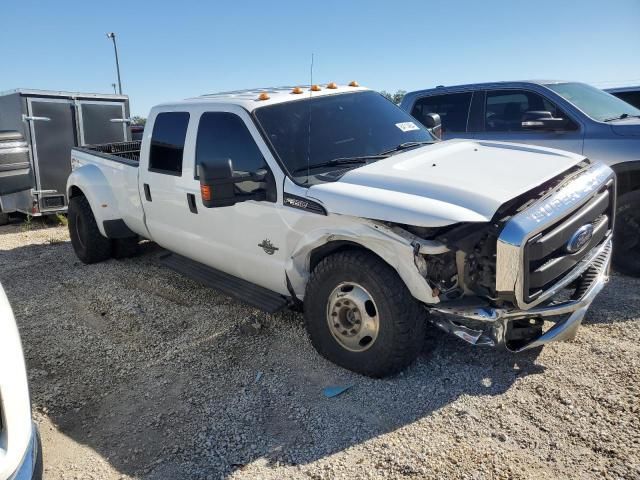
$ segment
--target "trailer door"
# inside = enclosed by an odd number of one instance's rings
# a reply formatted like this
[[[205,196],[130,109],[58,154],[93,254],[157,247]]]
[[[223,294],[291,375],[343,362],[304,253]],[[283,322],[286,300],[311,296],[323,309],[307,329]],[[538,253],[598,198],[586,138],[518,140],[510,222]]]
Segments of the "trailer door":
[[[81,100],[77,102],[79,118],[80,140],[80,145],[90,145],[106,143],[128,141],[128,121],[124,102],[96,101]]]
[[[30,125],[33,158],[36,181],[36,192],[39,198],[41,211],[58,210],[65,206],[65,192],[67,178],[71,170],[70,157],[71,149],[76,143],[75,109],[73,100],[30,97],[27,101],[29,115],[26,118]]]

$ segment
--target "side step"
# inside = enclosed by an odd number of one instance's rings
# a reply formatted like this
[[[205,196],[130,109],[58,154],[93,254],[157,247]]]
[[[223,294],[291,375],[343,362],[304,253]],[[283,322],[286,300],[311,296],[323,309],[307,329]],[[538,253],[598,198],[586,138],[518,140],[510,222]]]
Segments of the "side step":
[[[284,296],[249,282],[174,253],[168,253],[160,256],[161,261],[165,266],[190,278],[208,287],[213,288],[237,300],[264,311],[273,314],[289,306],[289,300]]]

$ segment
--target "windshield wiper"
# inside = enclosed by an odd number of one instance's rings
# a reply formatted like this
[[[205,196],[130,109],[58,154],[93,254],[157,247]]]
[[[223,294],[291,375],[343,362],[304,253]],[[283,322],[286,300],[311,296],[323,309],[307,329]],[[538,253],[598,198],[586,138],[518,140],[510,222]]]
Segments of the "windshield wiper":
[[[603,122],[609,122],[617,120],[620,120],[628,118],[640,118],[640,115],[631,115],[627,113],[623,113],[618,116],[609,118],[603,120]]]
[[[394,152],[417,147],[421,146],[436,143],[433,141],[413,141],[409,142],[405,142],[398,145],[393,148],[380,153],[382,155],[386,155]]]
[[[377,160],[386,158],[390,155],[386,154],[379,154],[375,155],[359,156],[351,157],[347,157],[337,158],[327,161],[302,167],[296,169],[291,173],[298,173],[309,170],[323,167],[327,167],[345,165],[366,163],[370,160]]]

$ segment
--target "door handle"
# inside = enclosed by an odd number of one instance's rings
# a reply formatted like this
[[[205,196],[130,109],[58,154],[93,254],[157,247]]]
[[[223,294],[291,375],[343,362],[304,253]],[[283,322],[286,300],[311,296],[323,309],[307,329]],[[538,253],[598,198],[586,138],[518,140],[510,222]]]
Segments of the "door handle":
[[[197,208],[195,195],[191,193],[187,193],[187,201],[189,208],[190,212],[196,214],[198,213]]]
[[[23,120],[26,121],[50,121],[52,120],[48,117],[32,116],[28,116],[23,114]]]
[[[145,197],[148,202],[151,202],[152,200],[150,189],[149,185],[145,183],[143,185]]]

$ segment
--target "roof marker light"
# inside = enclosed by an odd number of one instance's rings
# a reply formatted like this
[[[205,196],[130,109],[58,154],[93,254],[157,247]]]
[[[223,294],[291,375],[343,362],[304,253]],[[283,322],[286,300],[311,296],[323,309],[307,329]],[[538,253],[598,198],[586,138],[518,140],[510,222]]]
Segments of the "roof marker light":
[[[327,86],[326,88],[331,89],[337,89],[338,87],[338,85],[334,82],[330,82]]]
[[[359,87],[359,83],[356,81],[354,80],[349,83],[350,88],[351,87]]]
[[[264,92],[259,95],[258,100],[262,101],[271,99],[267,92]]]
[[[302,94],[303,92],[303,90],[299,87],[294,87],[291,93],[294,94]]]
[[[321,91],[321,87],[318,85],[312,85],[310,89],[310,90],[315,92],[320,91]]]

